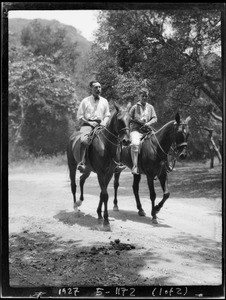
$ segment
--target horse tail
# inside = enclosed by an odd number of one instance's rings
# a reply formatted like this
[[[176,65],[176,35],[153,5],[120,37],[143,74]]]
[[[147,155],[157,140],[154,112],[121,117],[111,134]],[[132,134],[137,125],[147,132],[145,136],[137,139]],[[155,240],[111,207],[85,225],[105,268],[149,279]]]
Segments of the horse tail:
[[[77,163],[74,157],[72,149],[73,140],[70,139],[67,146],[67,159],[69,170],[72,166],[72,168],[76,168],[77,167]]]

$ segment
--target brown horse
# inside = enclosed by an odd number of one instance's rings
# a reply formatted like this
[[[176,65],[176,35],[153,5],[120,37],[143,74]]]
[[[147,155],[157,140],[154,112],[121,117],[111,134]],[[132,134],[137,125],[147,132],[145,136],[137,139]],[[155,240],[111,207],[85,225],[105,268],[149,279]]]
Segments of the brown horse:
[[[174,145],[174,151],[177,156],[182,159],[185,159],[187,155],[186,149],[187,145],[187,141],[189,134],[188,122],[190,118],[189,116],[185,121],[181,120],[179,113],[175,114],[175,120],[170,121],[157,131],[155,133],[151,132],[147,134],[143,140],[138,160],[138,166],[140,173],[139,175],[134,175],[133,184],[133,190],[135,197],[139,216],[145,216],[139,197],[139,183],[141,178],[141,174],[146,174],[152,205],[152,209],[151,213],[153,223],[157,223],[156,215],[160,210],[165,202],[169,197],[170,194],[168,190],[167,175],[167,166],[166,168],[167,157],[171,147]],[[128,168],[132,169],[132,161],[130,152],[131,146],[123,147],[121,155],[121,160]],[[156,193],[154,187],[154,180],[157,175],[163,191],[163,197],[159,204],[155,206]],[[114,174],[114,189],[115,193],[113,210],[118,210],[117,192],[119,185],[120,172]]]
[[[71,187],[74,203],[74,208],[76,212],[84,199],[83,188],[85,181],[89,176],[92,171],[96,173],[101,191],[99,203],[97,210],[99,224],[103,222],[103,226],[105,230],[110,230],[110,226],[108,216],[108,190],[107,192],[108,185],[115,171],[118,150],[121,142],[125,144],[129,142],[129,127],[130,117],[127,108],[126,110],[120,109],[115,103],[115,109],[112,113],[108,123],[105,127],[96,128],[93,135],[91,144],[89,146],[86,159],[86,170],[80,177],[80,200],[76,202],[76,171],[78,163],[80,160],[80,136],[71,136],[67,149],[67,157],[70,175]],[[104,202],[104,221],[102,215],[102,205]]]

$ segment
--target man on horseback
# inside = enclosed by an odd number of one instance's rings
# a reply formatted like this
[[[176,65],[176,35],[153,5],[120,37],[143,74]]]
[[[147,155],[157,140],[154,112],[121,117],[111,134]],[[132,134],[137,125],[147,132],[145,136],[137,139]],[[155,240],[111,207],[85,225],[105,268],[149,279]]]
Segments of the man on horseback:
[[[108,100],[100,96],[101,92],[101,84],[97,81],[91,81],[90,86],[92,94],[82,100],[79,106],[77,113],[77,118],[80,123],[80,134],[81,144],[80,153],[81,161],[78,165],[78,170],[83,173],[86,167],[85,162],[86,151],[88,147],[89,143],[89,135],[92,130],[98,125],[106,126],[110,116],[110,113]]]
[[[132,173],[133,174],[139,174],[138,165],[138,155],[142,137],[144,132],[144,129],[151,129],[150,125],[156,122],[157,120],[157,116],[154,108],[151,104],[147,103],[148,95],[148,91],[146,88],[142,88],[139,95],[139,101],[134,105],[132,107],[130,111],[131,119],[131,130],[130,134],[131,144],[131,155],[133,164]]]

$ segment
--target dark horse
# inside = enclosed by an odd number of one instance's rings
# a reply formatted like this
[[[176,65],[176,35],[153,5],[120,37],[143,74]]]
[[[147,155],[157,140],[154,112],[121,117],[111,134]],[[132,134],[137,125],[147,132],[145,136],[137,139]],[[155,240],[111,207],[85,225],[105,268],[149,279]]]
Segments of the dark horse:
[[[145,216],[139,197],[139,183],[141,178],[141,174],[146,174],[152,205],[152,209],[151,213],[153,223],[157,223],[156,215],[160,210],[165,202],[169,197],[170,194],[168,190],[166,161],[170,149],[174,144],[174,153],[182,159],[185,159],[187,155],[186,149],[187,145],[187,141],[189,134],[188,121],[190,120],[190,116],[184,121],[181,120],[179,113],[175,114],[175,120],[170,121],[157,131],[155,133],[151,132],[147,134],[143,140],[138,159],[138,166],[140,173],[139,175],[133,175],[133,190],[135,197],[139,216]],[[123,147],[121,155],[121,160],[128,168],[132,169],[132,163],[130,151],[130,146],[126,147]],[[159,204],[155,205],[156,194],[154,187],[154,180],[157,175],[163,191],[163,197]],[[117,199],[117,192],[119,185],[120,172],[114,174],[114,189],[115,191],[114,206],[113,210],[118,210]]]
[[[103,227],[106,229],[110,229],[108,214],[108,193],[107,191],[108,185],[114,173],[117,163],[115,160],[121,143],[129,143],[129,124],[130,118],[128,110],[119,109],[119,108],[115,103],[115,111],[113,111],[106,127],[97,128],[93,134],[91,143],[88,148],[86,160],[86,170],[80,177],[80,200],[76,202],[76,173],[77,165],[80,160],[80,136],[71,136],[67,149],[67,157],[70,175],[71,187],[74,203],[74,208],[76,212],[84,199],[83,192],[83,188],[85,181],[89,176],[92,171],[96,173],[101,190],[99,204],[97,210],[99,224],[103,222]],[[104,221],[102,215],[102,205],[104,202]]]

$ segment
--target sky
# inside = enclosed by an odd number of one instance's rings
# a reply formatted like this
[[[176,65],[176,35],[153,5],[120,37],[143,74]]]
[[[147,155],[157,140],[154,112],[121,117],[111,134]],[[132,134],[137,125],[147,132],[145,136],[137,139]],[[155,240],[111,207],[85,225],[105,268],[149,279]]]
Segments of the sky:
[[[100,10],[10,10],[8,14],[9,21],[12,18],[37,19],[36,18],[51,20],[56,20],[63,24],[70,25],[78,29],[85,38],[90,41],[93,41],[94,39],[93,33],[97,30],[98,26],[97,21],[97,15]]]

